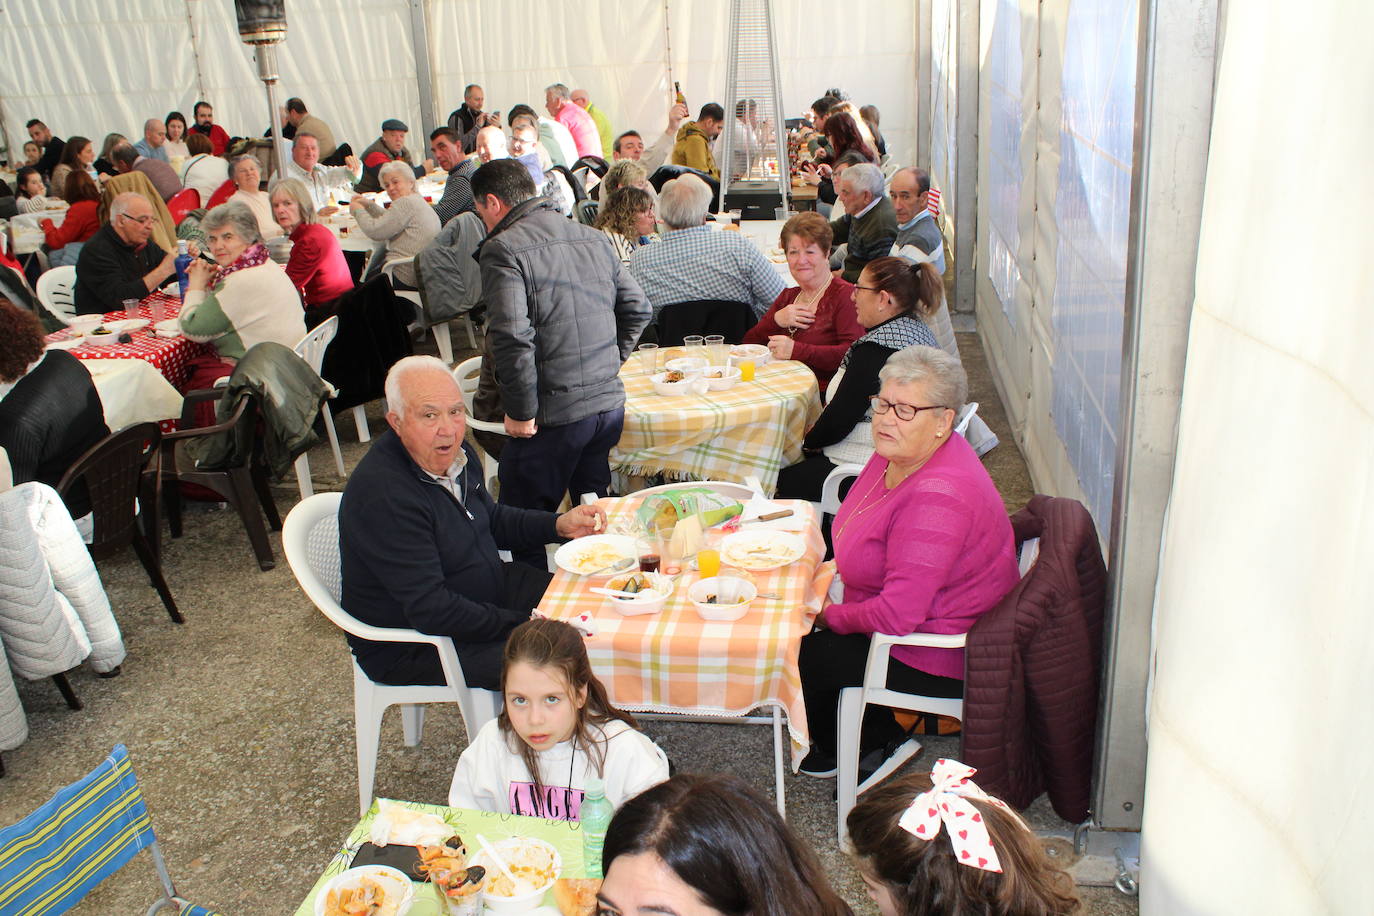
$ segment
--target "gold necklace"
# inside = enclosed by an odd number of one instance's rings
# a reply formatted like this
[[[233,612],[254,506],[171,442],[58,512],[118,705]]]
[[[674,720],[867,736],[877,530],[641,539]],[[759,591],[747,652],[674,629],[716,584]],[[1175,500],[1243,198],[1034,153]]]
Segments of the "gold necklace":
[[[798,297],[794,300],[793,304],[812,305],[823,297],[833,279],[833,276],[828,276],[825,283],[815,294],[806,299],[806,293],[799,293]],[[800,329],[794,326],[787,329],[789,335],[794,337]]]
[[[843,522],[836,530],[834,536],[834,541],[838,542],[839,538],[850,524],[866,511],[878,505],[915,471],[914,470],[903,476],[902,480],[890,487],[876,500],[866,506],[861,504],[876,490],[880,481],[886,486],[886,474],[887,468],[885,468],[883,475],[878,476],[868,490],[860,500],[860,507]],[[887,467],[891,468],[891,464],[889,460]]]

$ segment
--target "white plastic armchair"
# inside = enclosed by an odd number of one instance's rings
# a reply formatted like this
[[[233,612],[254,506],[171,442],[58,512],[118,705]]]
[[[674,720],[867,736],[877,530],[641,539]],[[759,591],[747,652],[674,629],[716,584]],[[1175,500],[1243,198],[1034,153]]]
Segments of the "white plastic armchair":
[[[285,555],[301,588],[323,614],[346,633],[375,642],[425,643],[437,649],[447,684],[399,686],[374,683],[353,659],[354,704],[360,814],[365,814],[371,803],[382,718],[388,706],[400,704],[405,745],[418,746],[423,732],[423,708],[419,704],[445,702],[457,703],[470,739],[486,723],[498,715],[499,693],[467,686],[452,640],[447,637],[432,636],[410,629],[374,627],[357,620],[340,606],[341,568],[338,534],[338,512],[342,493],[322,493],[297,503],[286,518],[282,534]]]
[[[381,273],[387,277],[396,295],[414,303],[417,319],[424,316],[422,295],[420,291],[398,287],[394,275],[396,269],[403,264],[413,264],[414,255],[386,262],[381,268]],[[429,330],[433,333],[441,359],[448,365],[453,365],[453,350],[448,320],[431,325]],[[465,314],[460,316],[464,319],[471,349],[477,349],[474,326],[470,317]]]
[[[46,270],[39,278],[36,290],[37,298],[46,310],[65,324],[69,324],[76,313],[74,288],[76,281],[76,266],[67,265]]]
[[[884,779],[921,750],[921,743],[912,736],[862,784],[858,784],[859,744],[862,718],[867,705],[873,705],[963,719],[963,700],[911,694],[890,689],[886,682],[892,646],[913,646],[953,649],[964,647],[967,634],[944,635],[917,633],[907,636],[876,634],[872,637],[862,687],[845,688],[841,692],[838,707],[837,788],[838,837],[842,846],[846,836],[846,817],[856,802],[857,795]]]
[[[325,351],[337,333],[338,316],[331,316],[306,334],[294,347],[294,352],[308,364],[317,375],[321,373]],[[326,402],[321,404],[320,412],[335,461],[337,472],[341,478],[347,477],[330,408]],[[308,453],[303,452],[294,463],[301,499],[314,495]],[[329,395],[331,399],[337,395],[337,390],[330,384]]]
[[[476,419],[473,413],[475,395],[479,382],[482,357],[476,356],[464,360],[451,371],[459,386],[467,413],[467,426],[472,429],[496,435],[508,436],[503,423]],[[497,477],[498,461],[478,445],[483,463],[483,478],[489,492],[493,490],[493,486]]]

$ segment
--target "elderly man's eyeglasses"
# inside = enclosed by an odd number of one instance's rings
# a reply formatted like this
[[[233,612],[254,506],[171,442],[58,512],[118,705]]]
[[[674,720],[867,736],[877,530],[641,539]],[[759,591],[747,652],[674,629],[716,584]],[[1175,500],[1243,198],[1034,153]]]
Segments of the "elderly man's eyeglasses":
[[[126,213],[121,215],[126,219],[135,222],[145,227],[151,225],[154,219],[153,215],[146,215],[138,217],[133,217]]]
[[[917,407],[909,404],[889,402],[878,396],[874,396],[869,399],[872,410],[876,414],[885,414],[891,409],[900,420],[907,421],[914,419],[919,412],[927,410],[939,410],[948,409],[941,405],[934,405]]]

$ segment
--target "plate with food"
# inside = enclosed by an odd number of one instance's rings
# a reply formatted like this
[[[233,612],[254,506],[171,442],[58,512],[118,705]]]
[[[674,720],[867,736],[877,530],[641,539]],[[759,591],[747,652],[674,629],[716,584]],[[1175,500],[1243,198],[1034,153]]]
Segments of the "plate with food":
[[[584,575],[600,577],[607,577],[628,571],[631,565],[637,563],[638,552],[635,540],[628,535],[592,535],[576,539],[560,546],[554,554],[555,563],[561,569],[574,575]]]
[[[743,344],[731,346],[730,351],[731,363],[736,364],[741,360],[753,359],[758,367],[766,364],[771,360],[771,355],[767,346],[759,344]]]
[[[403,916],[410,908],[415,896],[413,885],[407,876],[396,868],[380,865],[368,865],[348,869],[331,879],[321,890],[315,901],[315,916]]]
[[[510,872],[509,877],[489,861],[485,851],[480,851],[469,861],[485,870],[483,900],[488,911],[496,913],[525,913],[539,905],[558,878],[562,869],[561,856],[553,846],[534,837],[517,836],[492,843],[492,849],[504,862]]]
[[[726,565],[751,571],[768,571],[786,566],[802,558],[805,553],[805,542],[798,536],[788,532],[773,530],[731,533],[722,541],[721,560]]]
[[[636,571],[615,575],[605,583],[605,588],[626,594],[606,596],[607,604],[625,617],[660,612],[674,589],[675,582],[672,577],[654,572]]]

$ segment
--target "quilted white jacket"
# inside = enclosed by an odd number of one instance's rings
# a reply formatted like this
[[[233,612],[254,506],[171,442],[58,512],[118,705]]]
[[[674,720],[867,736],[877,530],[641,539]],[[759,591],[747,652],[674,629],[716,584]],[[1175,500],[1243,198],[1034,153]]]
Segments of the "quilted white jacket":
[[[4,653],[0,650],[0,751],[10,750],[19,746],[27,739],[28,731],[25,714],[19,699]]]
[[[109,671],[123,662],[126,653],[122,638],[94,564],[69,513],[57,493],[44,483],[28,482],[0,494],[0,637],[14,674],[33,681],[72,669],[86,659],[97,673]]]

